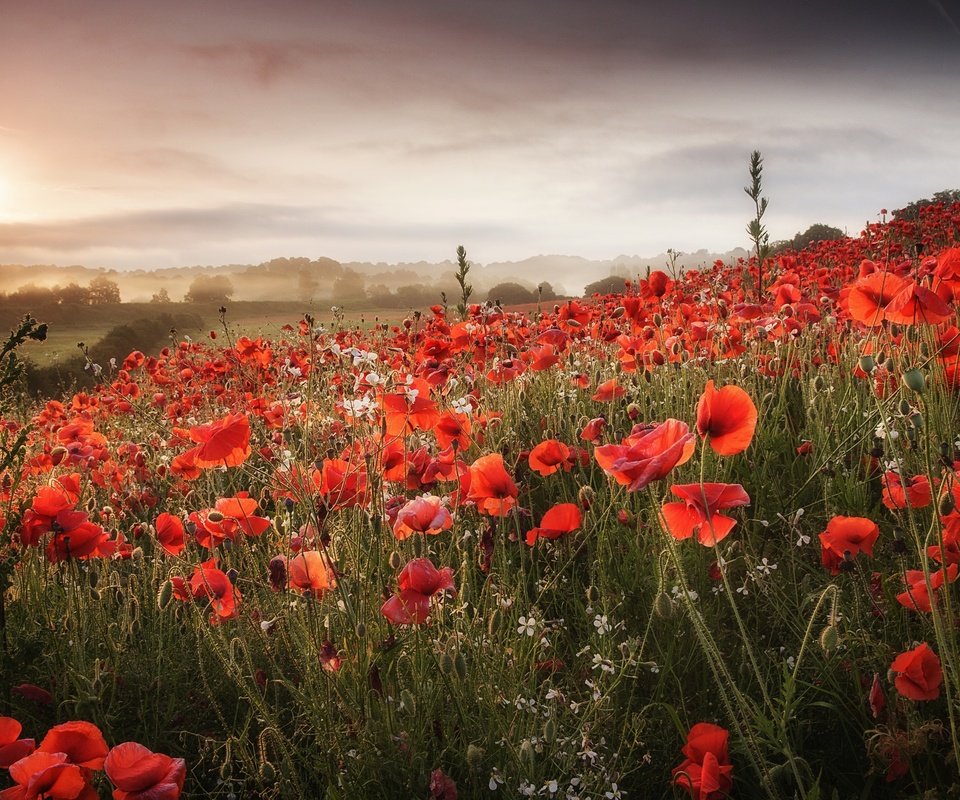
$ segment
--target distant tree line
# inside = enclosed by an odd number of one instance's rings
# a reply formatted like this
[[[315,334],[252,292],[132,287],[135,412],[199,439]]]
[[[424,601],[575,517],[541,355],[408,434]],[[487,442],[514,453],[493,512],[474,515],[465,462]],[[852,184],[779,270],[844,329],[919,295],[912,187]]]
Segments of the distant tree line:
[[[798,232],[792,239],[777,241],[771,244],[771,256],[789,250],[802,250],[818,242],[825,241],[833,241],[846,238],[846,234],[838,228],[822,223],[810,225],[804,232]]]
[[[122,300],[117,282],[103,276],[99,276],[91,280],[86,287],[73,282],[63,286],[44,287],[29,283],[9,293],[0,293],[0,304],[12,306],[21,306],[33,309],[40,307],[54,305],[104,305],[119,304]]]
[[[912,202],[900,209],[897,209],[892,212],[893,219],[917,220],[919,218],[921,209],[927,206],[939,204],[948,205],[960,202],[960,190],[955,189],[953,190],[943,190],[935,193],[932,198],[924,198]]]

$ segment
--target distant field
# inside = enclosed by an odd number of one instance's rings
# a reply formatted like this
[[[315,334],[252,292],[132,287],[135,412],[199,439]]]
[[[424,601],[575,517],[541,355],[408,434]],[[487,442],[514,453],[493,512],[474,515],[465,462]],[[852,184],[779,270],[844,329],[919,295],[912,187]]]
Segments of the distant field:
[[[49,326],[47,339],[43,342],[28,342],[21,353],[41,366],[56,364],[76,354],[79,341],[92,346],[114,327],[167,314],[175,318],[192,318],[192,324],[179,325],[177,334],[195,337],[213,330],[223,333],[217,305],[178,303],[161,304],[139,303],[123,303],[115,306],[52,306],[39,309],[15,308],[0,308],[0,333],[12,329],[25,314],[29,313]],[[329,302],[306,304],[298,302],[254,301],[228,303],[226,319],[228,325],[236,335],[264,335],[276,337],[285,324],[295,324],[305,313],[310,313],[321,323],[329,324],[333,319]],[[344,324],[368,326],[377,321],[396,323],[406,314],[400,309],[348,308],[344,310]]]

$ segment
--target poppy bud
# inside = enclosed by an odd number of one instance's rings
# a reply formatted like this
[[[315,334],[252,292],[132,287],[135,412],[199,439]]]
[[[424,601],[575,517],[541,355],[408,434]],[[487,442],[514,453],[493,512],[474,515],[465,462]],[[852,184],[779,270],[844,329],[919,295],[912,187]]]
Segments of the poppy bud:
[[[580,504],[585,510],[589,510],[595,498],[595,490],[590,486],[585,485],[580,487],[578,495],[578,499]]]
[[[653,606],[654,613],[659,617],[664,618],[668,618],[673,615],[675,608],[675,604],[671,597],[663,590],[655,598]]]
[[[923,416],[919,412],[915,412],[910,416],[909,421],[913,428],[919,430],[923,428]]]
[[[287,566],[285,557],[281,556],[277,556],[270,560],[268,567],[269,573],[269,583],[274,592],[278,592],[285,588],[287,581]]]
[[[619,509],[617,512],[617,520],[619,524],[626,526],[631,524],[632,520],[631,514],[625,509]]]
[[[899,404],[899,411],[902,416],[906,417],[911,413],[913,409],[910,403],[906,399],[902,399]]]
[[[268,761],[264,760],[260,766],[260,778],[266,783],[273,783],[276,777],[276,771],[272,764]]]
[[[97,587],[99,580],[99,571],[95,569],[91,569],[87,575],[88,584],[91,589],[95,589]]]
[[[892,357],[888,357],[883,361],[883,365],[884,369],[888,372],[892,372],[895,368],[895,364]]]
[[[237,570],[231,567],[226,573],[226,575],[231,584],[235,584],[239,574]]]
[[[366,628],[364,623],[361,622],[356,625],[355,631],[358,638],[365,638]]]
[[[467,676],[467,665],[464,657],[462,653],[458,652],[454,659],[454,669],[460,680],[465,680]]]
[[[545,722],[543,730],[543,737],[545,742],[549,744],[554,743],[556,736],[556,725],[555,720],[551,717]]]
[[[487,629],[488,634],[492,639],[500,628],[502,623],[502,614],[499,609],[495,609],[491,615],[488,622]]]
[[[448,675],[454,672],[454,659],[448,652],[441,655],[440,664],[441,670]]]
[[[819,640],[820,646],[827,655],[836,648],[839,643],[839,632],[836,625],[831,624],[824,628],[820,635]]]
[[[520,754],[521,760],[527,763],[532,768],[534,761],[534,749],[530,739],[525,739],[522,743],[520,749]]]
[[[864,372],[868,374],[872,373],[876,367],[876,363],[872,355],[865,355],[860,357],[859,362],[859,368]]]
[[[662,315],[658,312],[653,315],[653,324],[658,328],[662,327],[663,321]]]
[[[157,596],[157,606],[161,611],[167,608],[172,598],[173,590],[173,585],[171,580],[166,580],[161,586]]]
[[[219,523],[224,520],[224,516],[221,512],[217,511],[210,511],[207,516],[207,521],[214,523]]]
[[[400,554],[396,551],[391,551],[389,558],[389,566],[394,570],[399,570],[402,565],[402,558]]]
[[[413,693],[408,688],[404,688],[400,693],[400,698],[402,706],[406,709],[412,711],[415,707],[415,701]]]
[[[902,377],[902,381],[905,387],[918,394],[923,393],[925,386],[925,378],[922,372],[916,368],[912,368],[903,373]]]
[[[613,319],[618,319],[622,317],[625,313],[626,309],[622,306],[617,306],[613,311],[611,315]]]
[[[67,449],[62,446],[56,446],[51,452],[51,459],[54,466],[58,466],[68,453]]]
[[[479,771],[482,765],[482,761],[485,754],[484,749],[474,744],[469,744],[466,753],[466,759],[468,767],[475,771]]]
[[[826,381],[822,375],[817,375],[814,380],[814,389],[819,392],[825,391],[826,387]]]
[[[594,603],[598,601],[599,597],[599,593],[596,587],[592,585],[589,585],[585,592],[585,595],[588,603]]]
[[[957,507],[952,492],[945,492],[940,498],[938,506],[938,511],[941,516],[947,516]]]

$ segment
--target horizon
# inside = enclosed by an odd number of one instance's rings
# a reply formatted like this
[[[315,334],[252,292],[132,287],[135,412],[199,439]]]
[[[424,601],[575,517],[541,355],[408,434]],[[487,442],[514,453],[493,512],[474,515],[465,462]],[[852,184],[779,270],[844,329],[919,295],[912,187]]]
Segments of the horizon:
[[[292,253],[318,253],[342,263],[407,264],[449,261],[460,243],[475,264],[515,262],[551,253],[607,262],[628,253],[725,252],[750,245],[744,229],[753,207],[743,192],[751,149],[763,152],[770,239],[786,239],[818,222],[856,235],[881,212],[960,185],[960,157],[954,145],[960,112],[955,86],[960,70],[960,13],[953,2],[812,2],[797,8],[734,2],[711,8],[686,0],[666,9],[656,3],[611,0],[586,6],[573,0],[528,0],[522,3],[415,0],[401,6],[381,0],[351,5],[295,0],[130,5],[120,0],[90,0],[81,7],[59,0],[43,0],[6,9],[0,40],[0,88],[8,101],[0,111],[0,263],[76,265],[121,270],[260,263]]]

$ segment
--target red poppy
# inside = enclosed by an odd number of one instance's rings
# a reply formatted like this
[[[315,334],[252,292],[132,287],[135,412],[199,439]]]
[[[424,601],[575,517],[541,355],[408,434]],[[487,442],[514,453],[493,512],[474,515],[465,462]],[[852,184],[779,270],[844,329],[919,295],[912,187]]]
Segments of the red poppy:
[[[184,759],[153,752],[136,742],[124,742],[111,749],[104,762],[104,770],[114,787],[113,800],[177,800],[180,796],[186,776],[186,765]]]
[[[900,654],[892,663],[890,668],[896,675],[894,682],[896,688],[901,695],[915,701],[933,700],[939,697],[943,677],[939,658],[926,643],[921,643],[918,647]]]
[[[888,470],[884,475],[883,504],[889,509],[902,509],[907,507],[920,508],[928,506],[932,501],[932,493],[928,478],[924,475],[917,475],[910,479],[909,483],[905,486],[899,474]]]
[[[544,514],[540,526],[532,529],[526,534],[526,543],[533,546],[538,538],[556,539],[579,528],[582,521],[582,514],[578,505],[572,503],[556,504]]]
[[[318,551],[312,550],[301,552],[289,559],[283,557],[286,568],[287,584],[289,588],[297,590],[307,596],[319,598],[336,586],[335,571],[326,556]]]
[[[930,573],[930,587],[928,588],[924,574],[922,570],[907,570],[905,577],[907,589],[895,597],[902,606],[912,610],[929,613],[932,611],[932,599],[930,595],[930,589],[935,593],[944,586],[947,582],[951,583],[956,580],[960,571],[960,565],[951,562],[946,568]]]
[[[429,430],[435,427],[440,420],[441,415],[431,397],[429,384],[421,379],[415,379],[409,385],[401,387],[400,391],[382,395],[381,405],[386,423],[386,432],[389,437],[403,436],[416,430]]]
[[[710,547],[725,538],[736,524],[736,520],[717,513],[721,510],[749,504],[750,499],[741,484],[695,483],[670,487],[673,494],[681,498],[681,502],[666,503],[661,508],[663,521],[669,533],[678,540],[690,538],[695,532],[701,544]]]
[[[465,450],[470,444],[470,436],[472,429],[470,417],[465,414],[448,411],[443,414],[433,428],[437,442],[441,449],[446,449],[456,442],[459,450]]]
[[[594,455],[600,467],[630,492],[645,488],[649,483],[662,479],[675,467],[683,464],[690,458],[695,448],[694,437],[685,423],[673,418],[657,425],[637,425],[621,445],[606,445],[595,448]]]
[[[599,402],[611,402],[622,397],[626,394],[626,390],[618,384],[616,377],[598,385],[596,393],[592,397],[593,400]]]
[[[470,478],[469,499],[477,503],[478,509],[483,513],[493,516],[499,516],[508,513],[516,504],[518,489],[509,474],[505,471],[502,454],[495,453],[478,458],[470,467]]]
[[[48,753],[65,754],[67,762],[92,770],[101,769],[109,748],[99,728],[90,722],[80,720],[66,722],[51,728],[39,745],[38,750]]]
[[[600,438],[606,423],[605,417],[597,417],[589,421],[580,433],[580,438],[585,441],[596,443]]]
[[[18,738],[22,730],[22,723],[11,717],[0,717],[0,768],[8,768],[15,762],[27,756],[35,750],[35,740]]]
[[[212,624],[237,616],[237,606],[241,598],[240,592],[231,582],[228,576],[222,570],[218,569],[216,559],[209,559],[194,570],[189,582],[189,589],[194,599],[209,598],[213,613],[210,619]]]
[[[193,454],[192,461],[197,467],[204,468],[224,466],[229,467],[236,466],[244,462],[250,453],[250,427],[247,415],[230,413],[222,419],[212,423],[192,427],[189,431],[189,438],[199,445],[191,451]]]
[[[936,293],[925,287],[913,282],[906,282],[905,286],[895,295],[887,305],[884,314],[885,319],[890,322],[906,325],[915,324],[938,324],[954,318],[954,312]]]
[[[401,571],[398,576],[399,592],[384,603],[381,608],[381,613],[393,624],[423,624],[430,614],[430,598],[439,593],[455,591],[452,569],[448,567],[438,570],[428,558],[417,558],[410,561]]]
[[[452,526],[452,518],[447,508],[443,506],[439,497],[429,496],[419,497],[407,503],[398,511],[393,527],[394,536],[399,540],[406,539],[415,532],[430,535],[436,535]]]
[[[540,443],[530,451],[528,462],[531,469],[545,477],[551,475],[565,465],[570,455],[570,447],[555,439],[549,439]]]
[[[188,516],[188,520],[195,526],[197,542],[203,547],[212,549],[228,539],[232,540],[241,532],[251,537],[260,536],[271,524],[269,519],[254,515],[259,503],[242,492],[233,497],[217,499],[214,508],[193,512]]]
[[[185,547],[185,532],[184,527],[180,519],[164,511],[156,518],[155,527],[157,539],[165,551],[174,556],[179,555]]]
[[[861,551],[872,557],[873,549],[879,535],[879,527],[870,519],[858,517],[834,516],[828,523],[825,531],[820,534],[822,564],[829,569],[832,576],[840,573],[842,563],[848,558],[852,559]]]
[[[728,795],[732,787],[732,765],[729,761],[728,748],[729,732],[720,727],[706,722],[694,724],[688,733],[686,745],[682,749],[682,753],[688,758],[672,771],[674,784],[685,789],[694,800],[720,800]]]
[[[9,769],[10,777],[17,785],[0,792],[0,800],[76,800],[88,786],[86,778],[81,768],[69,762],[67,755],[62,752],[49,752],[37,751],[13,763]]]
[[[869,326],[880,325],[886,318],[886,310],[890,302],[909,284],[907,280],[887,271],[872,272],[857,281],[850,289],[846,299],[848,312],[853,319]]]
[[[750,396],[742,389],[734,385],[727,385],[717,391],[714,387],[714,382],[709,380],[699,400],[697,408],[697,429],[701,436],[709,436],[710,447],[719,455],[733,455],[745,451],[750,444],[756,428],[758,415],[757,410]]]

